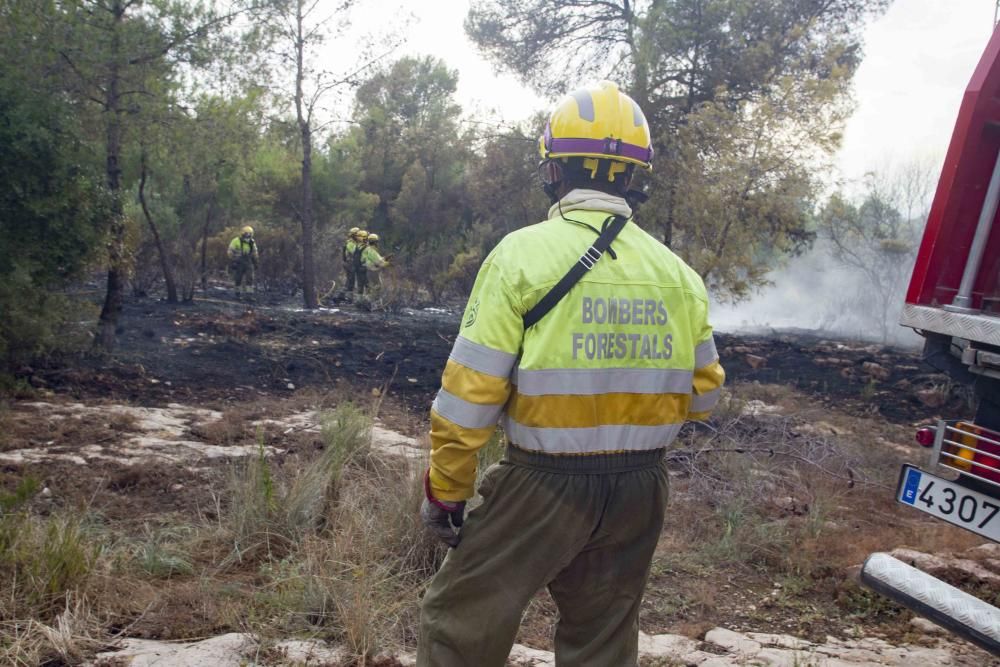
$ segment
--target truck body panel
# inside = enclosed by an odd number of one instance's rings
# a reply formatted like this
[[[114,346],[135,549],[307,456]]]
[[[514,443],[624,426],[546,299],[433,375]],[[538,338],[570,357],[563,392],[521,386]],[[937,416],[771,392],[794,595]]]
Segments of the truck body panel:
[[[936,419],[936,427],[918,430],[918,443],[932,448],[926,467],[903,465],[896,501],[993,541],[1000,539],[1000,265],[1000,151],[1000,28],[995,30],[965,92],[912,273],[900,322],[925,336],[924,362],[949,374],[954,382],[971,385],[978,403],[973,421]],[[1000,610],[885,554],[874,554],[862,567],[861,582],[1000,657]]]
[[[1000,31],[995,31],[966,89],[931,208],[907,293],[901,324],[919,329],[1000,346],[1000,225],[996,224],[997,213],[993,210],[984,253],[973,283],[970,306],[957,313],[947,309],[953,304],[963,278],[991,178],[1000,153]]]

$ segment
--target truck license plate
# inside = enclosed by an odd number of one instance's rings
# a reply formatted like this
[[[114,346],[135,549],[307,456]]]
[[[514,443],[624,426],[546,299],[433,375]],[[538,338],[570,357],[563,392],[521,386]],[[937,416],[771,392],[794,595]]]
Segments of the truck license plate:
[[[897,493],[897,501],[992,540],[1000,542],[1000,500],[991,497],[928,473],[909,465],[904,465],[901,472]]]

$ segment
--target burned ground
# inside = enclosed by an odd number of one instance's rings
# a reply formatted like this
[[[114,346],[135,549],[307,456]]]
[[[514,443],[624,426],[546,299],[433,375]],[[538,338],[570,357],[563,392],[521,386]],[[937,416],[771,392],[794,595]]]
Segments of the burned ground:
[[[130,596],[122,597],[109,579],[112,625],[140,638],[183,638],[245,629],[255,613],[273,613],[273,587],[286,561],[219,568],[225,554],[186,535],[219,529],[236,458],[202,456],[195,465],[170,460],[169,448],[150,461],[115,461],[113,444],[163,436],[145,421],[154,413],[170,420],[191,412],[176,429],[177,448],[192,440],[218,454],[267,447],[276,474],[297,470],[326,446],[307,416],[348,401],[376,414],[389,427],[419,439],[427,432],[427,413],[460,322],[455,308],[376,313],[348,304],[306,313],[290,302],[275,301],[250,309],[233,301],[207,300],[176,307],[149,300],[128,303],[115,357],[84,356],[49,360],[21,370],[26,396],[0,411],[0,468],[0,490],[10,494],[24,477],[38,478],[43,489],[27,507],[41,517],[80,512],[119,540],[188,554],[186,569],[133,576]],[[923,458],[912,441],[913,423],[970,413],[966,394],[921,362],[916,353],[799,332],[776,332],[770,335],[717,334],[717,343],[728,377],[727,399],[710,425],[685,427],[674,453],[670,510],[643,606],[643,631],[681,633],[697,639],[716,625],[740,631],[785,632],[819,641],[829,634],[845,637],[871,633],[899,641],[915,641],[907,613],[856,586],[848,571],[870,552],[903,545],[933,551],[963,551],[980,543],[972,536],[893,505],[892,488],[899,463]],[[536,648],[550,648],[554,607],[544,592],[530,606],[518,640]],[[66,459],[15,462],[17,452],[44,449]],[[84,445],[103,455],[82,465],[71,459]],[[412,627],[399,640],[412,646]]]
[[[178,401],[226,403],[253,400],[260,395],[284,397],[306,388],[327,392],[341,386],[368,391],[385,389],[417,413],[426,411],[433,399],[460,320],[454,309],[407,310],[400,313],[372,313],[348,304],[306,313],[290,302],[275,302],[248,309],[236,302],[209,300],[175,307],[149,300],[127,305],[114,358],[86,357],[53,360],[21,371],[32,385],[82,398],[125,400],[141,405]],[[718,333],[717,343],[730,383],[756,382],[789,386],[814,396],[837,410],[883,417],[902,424],[935,417],[936,412],[968,413],[967,395],[944,375],[920,361],[919,353],[871,344],[832,340],[812,333],[774,332],[770,335]]]

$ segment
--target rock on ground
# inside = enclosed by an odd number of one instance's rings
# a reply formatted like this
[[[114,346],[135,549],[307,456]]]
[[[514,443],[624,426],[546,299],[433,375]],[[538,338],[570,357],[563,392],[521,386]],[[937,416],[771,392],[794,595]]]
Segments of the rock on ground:
[[[246,664],[247,657],[254,652],[255,643],[250,635],[239,633],[230,633],[192,643],[178,643],[136,639],[124,640],[121,651],[100,653],[92,664],[95,667],[187,667],[195,665],[211,665],[215,667],[241,667]]]
[[[83,466],[101,462],[113,462],[127,466],[141,465],[157,462],[182,465],[195,468],[201,463],[222,459],[234,459],[257,455],[262,451],[258,444],[221,446],[202,441],[195,436],[196,427],[209,427],[223,419],[223,413],[179,404],[170,404],[161,408],[136,407],[124,405],[85,405],[81,403],[56,403],[34,402],[22,404],[51,419],[70,419],[88,416],[105,416],[124,415],[133,419],[132,430],[100,443],[83,441],[69,446],[54,441],[33,447],[0,452],[0,463],[19,464],[52,461],[66,461]],[[424,465],[428,448],[415,439],[393,431],[377,422],[372,426],[372,450]],[[263,419],[254,424],[275,426],[287,433],[295,431],[320,432],[319,415],[314,411],[306,411],[278,419]],[[265,445],[262,452],[267,456],[282,453],[280,449]]]
[[[984,667],[990,663],[988,655],[970,646],[941,642],[933,647],[905,645],[895,646],[879,639],[839,640],[831,637],[824,643],[818,644],[788,635],[761,633],[741,633],[722,628],[715,628],[706,634],[704,643],[679,635],[649,635],[639,633],[640,664],[701,667],[744,667],[748,665],[763,667],[874,667],[878,666],[963,667]],[[515,646],[507,663],[512,667],[553,667],[555,663],[552,652]]]
[[[990,562],[988,558],[985,563],[951,554],[928,554],[911,549],[898,548],[890,552],[891,556],[912,566],[936,576],[946,575],[950,572],[957,572],[973,580],[995,585],[1000,584],[1000,575],[989,569]],[[966,555],[979,556],[990,553],[980,548],[968,551]]]
[[[763,667],[983,667],[1000,664],[992,661],[987,654],[967,644],[953,642],[946,638],[927,638],[928,646],[894,645],[878,638],[838,639],[829,636],[824,643],[815,643],[789,635],[733,631],[725,628],[716,628],[706,633],[703,642],[672,634],[648,635],[640,632],[639,647],[641,664],[700,667],[744,667],[748,665]],[[187,667],[195,665],[211,665],[215,667],[239,667],[249,665],[312,667],[341,664],[349,658],[347,650],[318,640],[288,640],[262,647],[251,634],[232,633],[196,642],[164,642],[136,639],[124,639],[119,650],[100,653],[90,667]],[[554,653],[515,644],[508,659],[508,667],[555,667]],[[411,652],[392,655],[403,666],[415,665],[415,657]]]
[[[194,438],[191,434],[192,428],[214,424],[224,417],[221,412],[177,404],[170,404],[161,408],[138,407],[123,405],[85,405],[81,403],[58,404],[54,403],[34,402],[22,404],[37,411],[49,420],[72,419],[88,416],[109,417],[123,415],[134,419],[133,432],[122,433],[112,441],[75,443],[71,446],[52,442],[29,448],[0,452],[0,463],[42,463],[48,461],[67,461],[81,466],[109,461],[128,466],[159,462],[195,466],[201,461],[240,458],[260,452],[258,445],[240,445],[222,446],[210,444]],[[270,446],[264,448],[265,454],[271,455],[282,451]]]

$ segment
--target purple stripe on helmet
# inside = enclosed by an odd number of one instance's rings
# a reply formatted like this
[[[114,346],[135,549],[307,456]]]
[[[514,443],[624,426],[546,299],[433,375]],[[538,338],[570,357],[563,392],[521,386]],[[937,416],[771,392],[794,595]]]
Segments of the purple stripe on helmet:
[[[651,147],[642,147],[615,139],[548,138],[547,149],[552,153],[585,153],[603,155],[612,158],[618,156],[632,159],[643,162],[651,161],[653,152]]]

